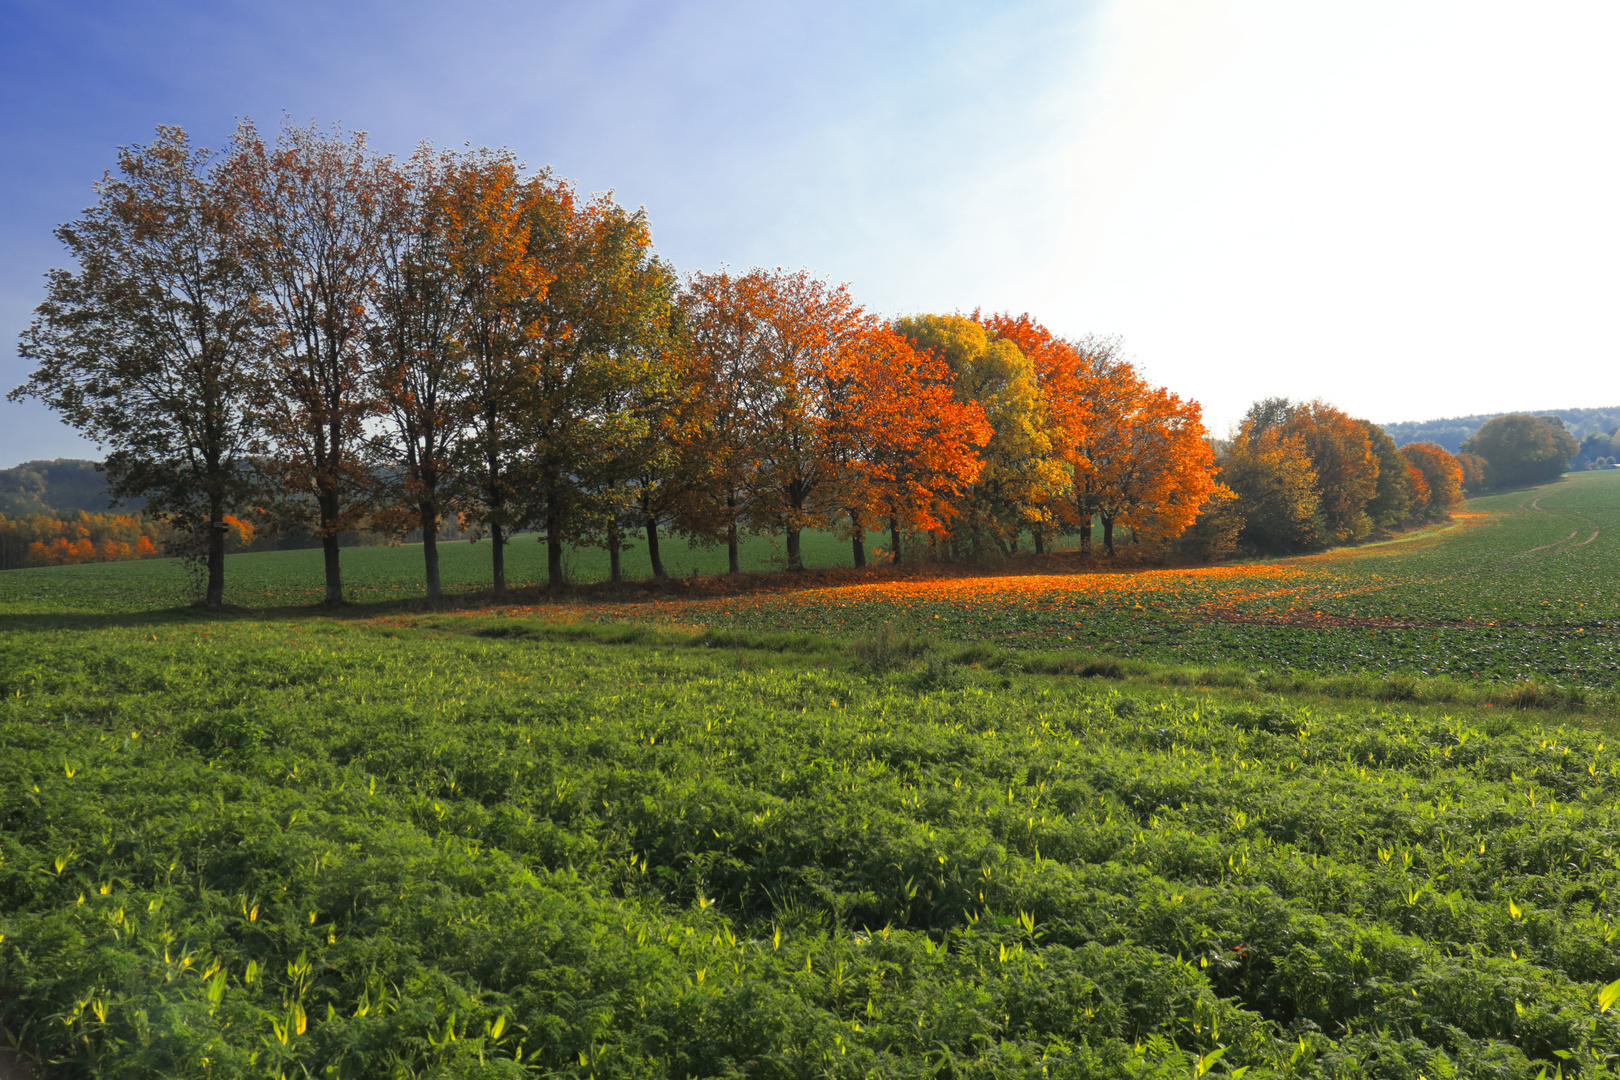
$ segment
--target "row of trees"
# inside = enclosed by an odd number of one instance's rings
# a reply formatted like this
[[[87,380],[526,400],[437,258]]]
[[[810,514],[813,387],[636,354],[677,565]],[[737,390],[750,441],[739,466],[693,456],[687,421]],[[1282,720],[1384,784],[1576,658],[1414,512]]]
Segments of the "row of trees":
[[[439,594],[437,530],[451,514],[490,537],[495,589],[504,589],[503,543],[515,531],[536,526],[546,541],[550,583],[561,585],[564,545],[596,542],[617,556],[632,534],[644,539],[657,574],[661,531],[728,545],[734,572],[741,531],[784,533],[789,567],[799,567],[799,531],[810,526],[844,530],[862,566],[868,530],[886,528],[896,558],[908,536],[942,556],[981,557],[1072,530],[1112,552],[1119,525],[1135,538],[1179,536],[1217,489],[1214,457],[1197,406],[1146,382],[1110,341],[1063,341],[1026,316],[923,316],[887,322],[864,310],[845,288],[783,270],[678,275],[654,253],[646,217],[496,152],[420,150],[405,163],[370,151],[362,136],[287,126],[272,145],[245,123],[223,155],[193,149],[180,129],[162,128],[153,145],[125,150],[83,217],[57,230],[79,267],[56,271],[20,349],[38,368],[16,395],[38,396],[111,451],[105,465],[112,495],[139,498],[180,532],[199,538],[208,604],[222,603],[225,541],[233,515],[293,524],[322,538],[328,603],[342,602],[338,535],[354,527],[422,532],[427,593]]]
[[[1363,539],[1377,529],[1389,530],[1444,517],[1461,501],[1469,468],[1478,471],[1477,459],[1466,462],[1429,442],[1399,447],[1376,423],[1352,417],[1322,401],[1300,402],[1271,398],[1254,403],[1231,438],[1219,446],[1217,460],[1223,487],[1182,544],[1187,550],[1216,555],[1239,548],[1262,552],[1302,551]]]

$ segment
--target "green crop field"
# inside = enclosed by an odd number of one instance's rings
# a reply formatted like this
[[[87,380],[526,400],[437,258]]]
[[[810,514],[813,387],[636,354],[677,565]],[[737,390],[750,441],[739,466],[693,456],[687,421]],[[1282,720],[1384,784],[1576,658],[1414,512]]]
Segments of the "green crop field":
[[[172,565],[131,563],[0,574],[0,1021],[39,1077],[567,1076],[594,1077],[1543,1077],[1613,1075],[1620,1060],[1620,742],[1612,721],[1619,476],[1600,474],[1471,503],[1455,525],[1386,545],[1274,563],[1127,573],[1068,573],[1063,558],[988,577],[900,578],[720,595],[579,596],[520,608],[429,610],[389,602],[332,615],[289,606],[319,586],[313,552],[233,557],[236,615],[177,610],[184,583]],[[1482,659],[1481,684],[1590,686],[1526,710],[1465,693],[1449,703],[1383,701],[1260,679],[1261,666],[1333,674],[1463,673],[1460,658]],[[411,595],[409,549],[346,549],[358,595]],[[1238,672],[1233,685],[1197,685],[1202,664]],[[478,583],[470,556],[455,581]]]
[[[962,581],[909,582],[785,592],[741,603],[721,599],[683,607],[684,621],[740,629],[795,629],[823,633],[870,632],[880,625],[967,642],[988,642],[1015,649],[1088,648],[1111,655],[1175,664],[1232,665],[1258,672],[1300,671],[1320,675],[1367,671],[1491,681],[1541,679],[1576,687],[1620,689],[1620,472],[1578,473],[1555,485],[1470,501],[1453,524],[1394,541],[1301,558],[1230,566],[1117,574],[1028,573]]]

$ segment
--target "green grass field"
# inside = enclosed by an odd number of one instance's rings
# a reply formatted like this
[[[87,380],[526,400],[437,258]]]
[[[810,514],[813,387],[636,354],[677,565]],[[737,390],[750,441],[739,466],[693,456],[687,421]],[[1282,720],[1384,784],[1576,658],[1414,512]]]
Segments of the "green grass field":
[[[1464,697],[1448,704],[1385,702],[1247,682],[1201,687],[1171,676],[1281,648],[1327,672],[1417,670],[1485,641],[1506,664],[1598,669],[1619,619],[1613,571],[1620,477],[1600,475],[1472,503],[1455,527],[1346,553],[1217,569],[880,581],[729,597],[568,600],[519,609],[423,611],[386,603],[330,615],[287,606],[304,593],[298,552],[234,558],[240,590],[280,599],[232,616],[161,608],[153,563],[0,574],[0,1022],[42,1077],[546,1076],[609,1077],[1543,1077],[1613,1075],[1620,1052],[1620,739],[1605,695],[1524,711]],[[348,549],[352,578],[408,595],[407,549]],[[1105,645],[1137,666],[1093,664]]]
[[[182,606],[190,600],[186,575],[177,559],[154,559],[137,562],[37,568],[0,573],[0,615],[70,611],[130,612]],[[317,548],[227,555],[227,601],[252,608],[310,605],[323,597],[323,554]],[[424,596],[422,548],[419,544],[341,549],[346,594],[359,604],[414,599]],[[491,548],[488,541],[441,543],[441,581],[451,593],[488,589],[492,583]],[[666,573],[678,577],[725,574],[728,566],[725,547],[693,547],[682,539],[665,537],[660,547]],[[546,555],[541,536],[523,533],[507,543],[506,575],[512,588],[545,584]],[[805,532],[801,554],[807,568],[852,567],[851,544],[827,532]],[[585,584],[608,580],[608,557],[604,548],[578,547],[566,553],[565,569],[570,581]],[[746,573],[780,569],[784,562],[779,538],[751,535],[742,544],[742,568]],[[651,566],[642,540],[623,554],[622,572],[627,579],[651,578]],[[870,545],[887,544],[887,536],[873,533]]]

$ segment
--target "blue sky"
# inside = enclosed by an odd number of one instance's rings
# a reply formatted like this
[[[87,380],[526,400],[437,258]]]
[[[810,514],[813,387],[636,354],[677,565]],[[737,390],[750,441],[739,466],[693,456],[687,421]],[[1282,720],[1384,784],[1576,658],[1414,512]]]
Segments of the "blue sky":
[[[419,140],[496,145],[649,212],[659,249],[680,268],[798,266],[846,282],[876,311],[1029,310],[1062,333],[1118,333],[1151,377],[1204,402],[1213,427],[1224,428],[1258,395],[1321,396],[1378,420],[1620,402],[1620,321],[1614,318],[1620,244],[1616,8],[1602,4],[1291,3],[1284,0],[1098,0],[1094,3],[642,3],[2,3],[0,12],[0,390],[27,376],[11,349],[60,254],[50,228],[76,215],[119,145],[147,140],[158,123],[182,124],[200,143],[221,146],[240,115],[272,130],[284,115],[368,131],[377,146],[403,155]],[[0,404],[0,467],[33,457],[95,454],[39,406]]]

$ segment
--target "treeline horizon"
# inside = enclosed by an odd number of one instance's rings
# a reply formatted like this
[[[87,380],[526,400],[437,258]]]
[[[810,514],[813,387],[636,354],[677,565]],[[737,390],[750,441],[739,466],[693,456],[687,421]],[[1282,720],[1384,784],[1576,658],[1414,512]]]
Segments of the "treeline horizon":
[[[205,569],[204,602],[223,604],[226,534],[266,526],[306,530],[323,543],[326,603],[343,602],[339,536],[354,529],[422,534],[426,594],[440,595],[436,542],[446,519],[491,539],[493,588],[505,590],[504,539],[529,527],[545,535],[549,586],[562,588],[565,545],[605,546],[613,580],[629,538],[643,540],[658,578],[660,533],[728,546],[733,573],[742,532],[783,535],[788,569],[800,569],[799,531],[825,528],[847,537],[859,568],[869,530],[889,533],[889,555],[984,561],[1005,557],[1028,534],[1038,554],[1059,534],[1079,534],[1082,551],[1115,554],[1117,527],[1143,550],[1214,559],[1238,550],[1301,551],[1448,513],[1470,473],[1485,470],[1433,446],[1398,449],[1382,429],[1319,402],[1258,401],[1230,440],[1211,439],[1196,403],[1146,381],[1112,338],[1059,338],[1027,314],[875,316],[840,285],[786,269],[678,273],[653,250],[646,214],[579,191],[546,169],[526,173],[508,151],[420,149],[404,162],[370,150],[363,135],[287,125],[270,144],[246,121],[223,153],[194,149],[180,128],[162,127],[152,145],[125,148],[84,216],[56,230],[79,269],[57,269],[18,351],[39,366],[11,397],[36,396],[109,452],[104,468],[112,498],[142,498],[178,539],[170,546]]]
[[[1514,410],[1384,423],[1380,425],[1401,445],[1421,441],[1433,442],[1452,453],[1461,452],[1461,444],[1471,439],[1487,421],[1510,415],[1531,415],[1559,419],[1572,436],[1581,441],[1596,431],[1611,435],[1620,427],[1620,406],[1610,407],[1573,407],[1564,409]]]

